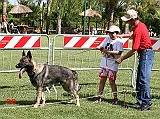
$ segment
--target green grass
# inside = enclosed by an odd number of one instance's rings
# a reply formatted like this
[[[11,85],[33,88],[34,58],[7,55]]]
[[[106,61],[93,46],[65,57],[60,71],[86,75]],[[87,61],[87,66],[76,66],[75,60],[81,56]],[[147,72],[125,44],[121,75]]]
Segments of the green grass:
[[[81,88],[79,92],[81,106],[76,108],[75,104],[67,104],[66,101],[70,99],[70,96],[64,91],[60,85],[57,85],[56,88],[58,92],[58,99],[56,99],[56,95],[52,88],[51,93],[45,92],[46,96],[46,104],[44,107],[32,108],[35,100],[36,94],[35,88],[32,86],[26,73],[24,73],[22,79],[18,79],[18,73],[0,73],[0,119],[11,119],[9,118],[16,119],[50,119],[160,119],[159,113],[160,107],[160,80],[159,82],[160,73],[157,71],[152,71],[151,76],[151,84],[152,102],[154,103],[154,107],[150,110],[142,112],[140,112],[130,106],[131,104],[136,102],[134,90],[131,86],[131,70],[119,70],[117,74],[117,81],[116,81],[118,88],[119,94],[118,92],[118,97],[120,101],[120,105],[112,105],[111,102],[113,97],[111,93],[111,89],[109,83],[107,81],[103,95],[103,101],[100,103],[93,103],[93,96],[96,96],[97,94],[99,82],[99,78],[98,76],[99,70],[92,70],[88,71],[77,71],[79,76],[79,81]],[[101,57],[101,53],[97,54],[98,59],[96,60],[96,64],[94,64],[95,58],[95,52],[91,54],[90,63],[91,61],[90,67],[99,67],[99,61]],[[39,56],[39,51],[34,51],[34,58],[38,63],[41,59],[44,63],[46,59],[46,53],[42,51],[42,55],[43,61]],[[15,64],[20,60],[16,57],[21,57],[21,51],[13,51],[13,64]],[[16,104],[14,105],[10,104],[6,105],[6,98],[13,98],[14,96],[16,99]],[[160,56],[158,51],[155,55],[155,63],[154,67],[159,68],[159,60]],[[72,66],[73,58],[69,59],[69,64],[67,64],[68,58],[66,60],[65,58],[62,60],[62,64]],[[88,67],[86,61],[88,61],[87,52],[83,54],[85,58],[83,66]],[[82,53],[77,55],[76,63],[80,63],[82,59]],[[126,107],[124,107],[124,97],[123,90],[127,90],[126,101]],[[69,51],[64,51],[62,57],[65,57],[68,52]],[[59,58],[59,51],[55,51],[58,52],[55,54],[57,59]],[[133,58],[130,59],[129,68],[132,64]],[[9,67],[9,63],[5,63],[6,67]],[[77,53],[82,51],[81,50],[75,51],[73,52]],[[59,64],[59,60],[55,61],[56,64]],[[71,56],[75,53],[70,52]],[[5,55],[5,61],[8,59]],[[124,62],[123,67],[126,67]],[[11,55],[5,54],[9,57]],[[78,67],[82,65],[80,64]]]

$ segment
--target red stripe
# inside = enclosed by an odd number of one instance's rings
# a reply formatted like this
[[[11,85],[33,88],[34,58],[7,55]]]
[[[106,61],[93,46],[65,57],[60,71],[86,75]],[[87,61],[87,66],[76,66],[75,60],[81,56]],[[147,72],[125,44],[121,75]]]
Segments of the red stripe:
[[[84,37],[80,38],[80,40],[72,47],[77,48],[75,47],[81,48],[84,43],[90,38],[88,37]]]
[[[22,48],[31,37],[32,36],[23,36],[19,41],[14,47],[15,48]]]
[[[64,46],[74,37],[71,36],[65,36],[64,39]]]
[[[151,39],[151,44],[153,45],[159,40],[155,40]]]
[[[101,44],[104,40],[106,38],[102,38],[100,37],[99,39],[98,37],[90,47],[91,48],[95,48]]]
[[[4,48],[10,41],[13,37],[14,36],[5,36],[0,42],[0,48]]]
[[[32,47],[35,48],[39,48],[40,46],[40,36],[37,41],[36,41]]]
[[[123,44],[123,48],[129,48],[129,40],[128,40]]]

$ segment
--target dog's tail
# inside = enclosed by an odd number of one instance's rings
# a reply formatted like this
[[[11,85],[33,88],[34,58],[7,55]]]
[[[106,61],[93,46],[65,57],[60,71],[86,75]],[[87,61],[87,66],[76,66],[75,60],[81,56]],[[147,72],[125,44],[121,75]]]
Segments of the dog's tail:
[[[78,75],[76,71],[72,70],[74,82],[76,87],[75,87],[78,92],[81,88],[78,82]]]

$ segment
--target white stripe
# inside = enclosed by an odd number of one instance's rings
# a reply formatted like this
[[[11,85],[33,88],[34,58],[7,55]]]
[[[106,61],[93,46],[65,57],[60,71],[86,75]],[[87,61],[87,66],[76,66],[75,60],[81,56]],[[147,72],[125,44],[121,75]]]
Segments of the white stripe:
[[[83,48],[89,48],[95,41],[98,37],[91,37],[80,47]]]
[[[4,48],[14,48],[15,45],[19,42],[22,37],[23,36],[14,36],[10,41]]]
[[[79,41],[81,37],[74,37],[63,47],[69,48],[73,48],[74,45]]]
[[[39,36],[32,36],[26,43],[23,47],[24,48],[32,48],[32,47],[36,41],[41,37]]]
[[[158,50],[160,47],[160,40],[156,40],[158,41],[152,46],[153,48],[153,50]]]
[[[130,40],[127,38],[123,38],[119,40],[124,44],[128,41],[126,40]]]
[[[0,42],[4,37],[5,36],[0,36]]]

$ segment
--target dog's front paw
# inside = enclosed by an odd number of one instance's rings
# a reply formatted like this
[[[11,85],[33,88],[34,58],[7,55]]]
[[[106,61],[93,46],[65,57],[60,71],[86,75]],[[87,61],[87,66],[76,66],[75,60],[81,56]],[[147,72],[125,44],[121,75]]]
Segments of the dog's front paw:
[[[38,105],[35,104],[33,108],[38,108]]]
[[[72,98],[69,102],[68,100],[68,103],[73,103],[74,100]]]
[[[45,106],[45,100],[43,100],[41,106],[41,107]]]
[[[80,104],[76,104],[77,107],[80,107]]]
[[[38,108],[38,104],[35,104],[33,108]]]

